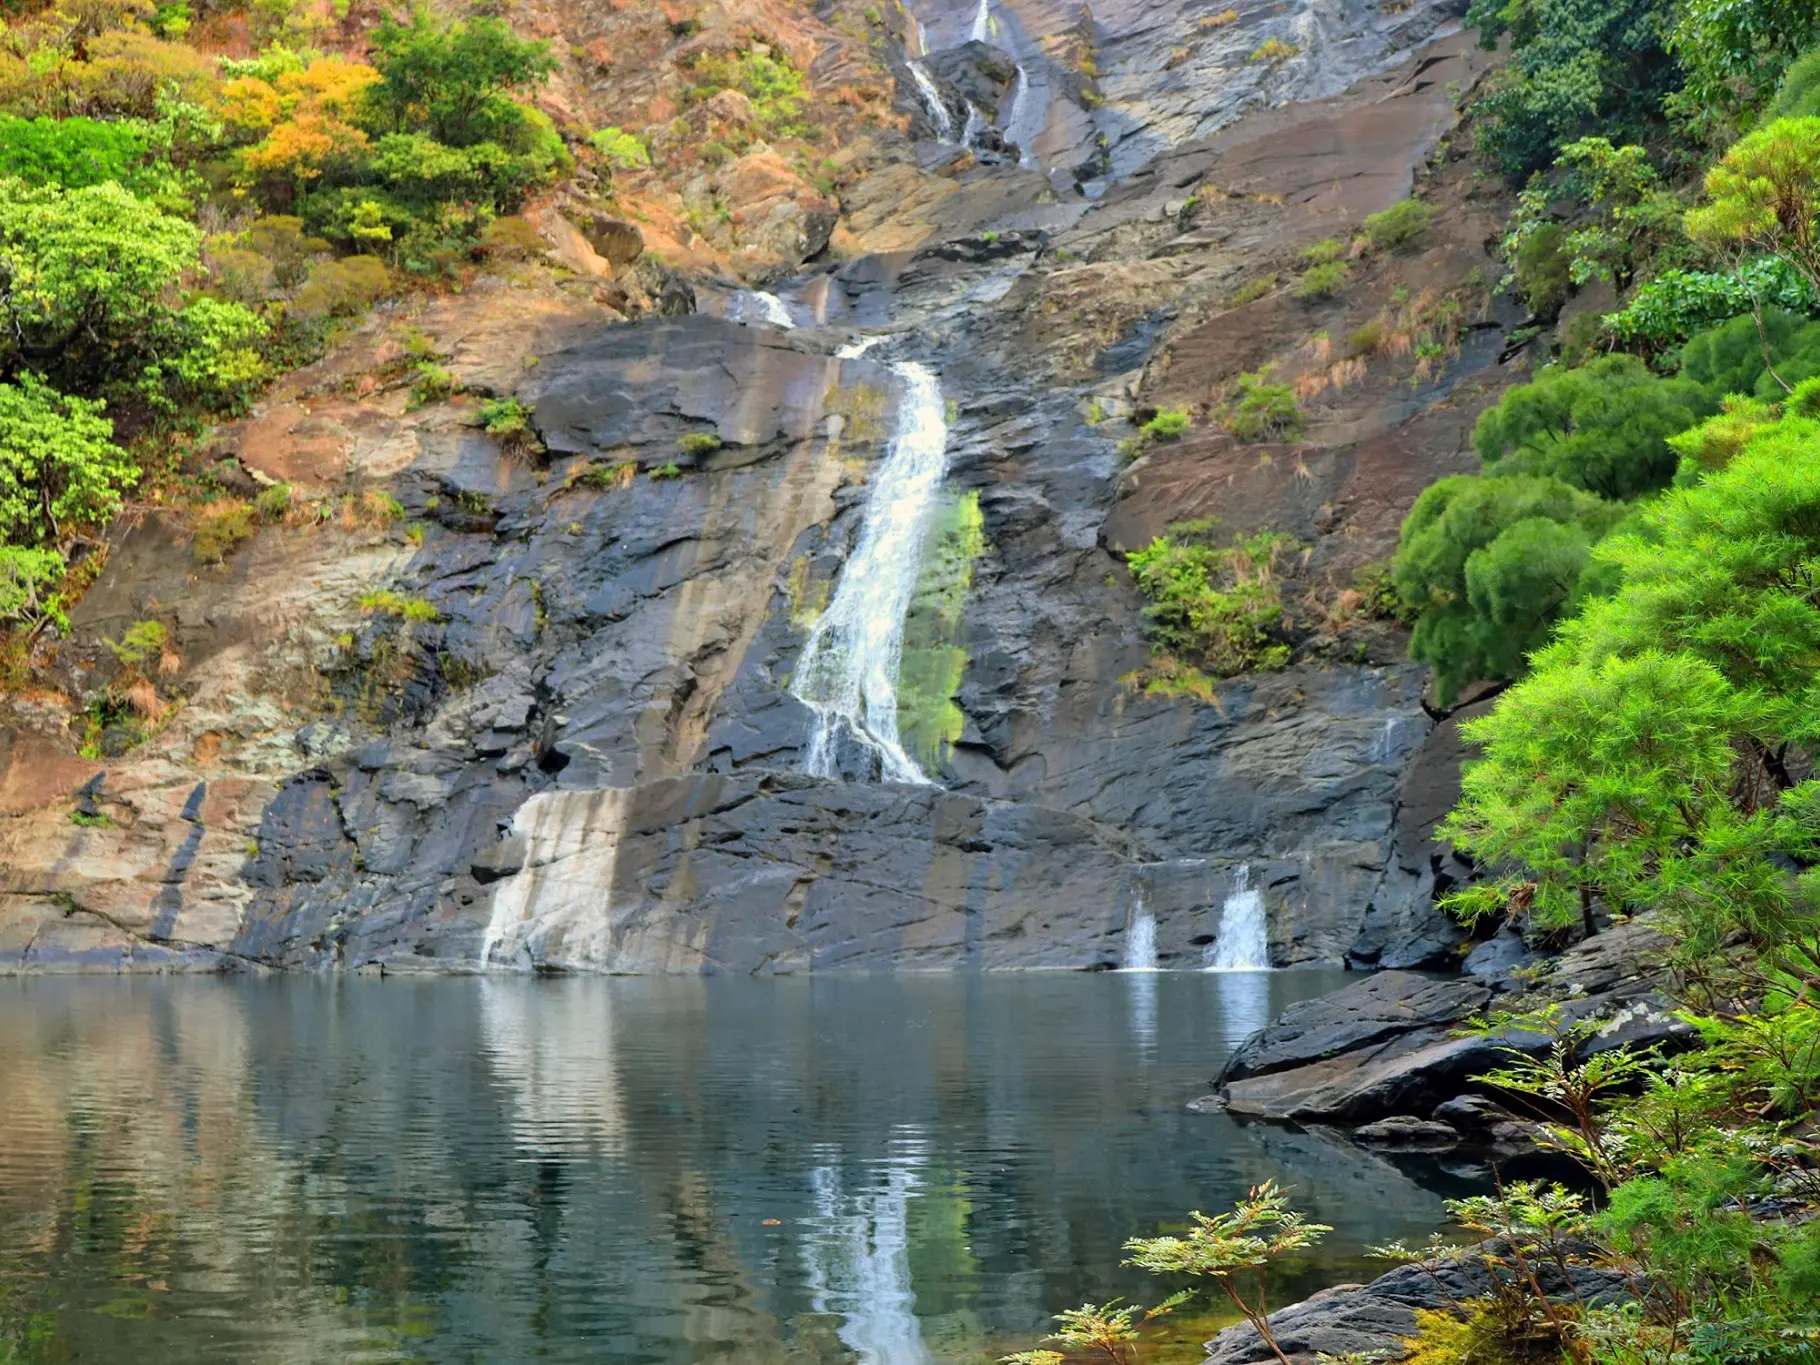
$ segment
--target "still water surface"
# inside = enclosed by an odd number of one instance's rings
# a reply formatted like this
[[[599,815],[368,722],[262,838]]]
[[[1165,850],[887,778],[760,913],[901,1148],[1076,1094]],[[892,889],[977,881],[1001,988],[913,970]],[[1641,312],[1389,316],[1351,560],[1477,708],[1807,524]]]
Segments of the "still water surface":
[[[1274,1176],[1335,1233],[1320,1262],[1284,1284],[1285,1295],[1369,1272],[1361,1247],[1437,1227],[1440,1199],[1385,1161],[1322,1138],[1182,1112],[1231,1045],[1287,1002],[1334,987],[1337,974],[1311,972],[706,980],[0,981],[0,1362],[194,1363],[199,1362],[860,1362],[864,1365],[972,1365],[1033,1344],[1054,1312],[1091,1296],[1161,1297],[1156,1284],[1118,1265],[1120,1244]],[[1199,1319],[1176,1331],[1183,1360],[1212,1321]]]

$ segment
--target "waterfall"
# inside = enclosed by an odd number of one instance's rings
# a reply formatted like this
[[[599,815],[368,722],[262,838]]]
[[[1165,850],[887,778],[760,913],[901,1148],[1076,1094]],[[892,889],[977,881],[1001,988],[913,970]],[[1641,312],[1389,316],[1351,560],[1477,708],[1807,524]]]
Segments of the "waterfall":
[[[943,398],[935,375],[920,363],[902,362],[890,366],[905,388],[889,449],[871,479],[856,546],[844,565],[828,605],[814,625],[797,664],[790,691],[816,713],[804,766],[813,776],[838,777],[838,741],[843,729],[878,757],[883,781],[928,785],[930,780],[900,745],[896,690],[905,619],[920,565],[923,536],[947,468],[947,432]]]
[[[1021,62],[1016,65],[1016,77],[1010,110],[1005,125],[1005,135],[1018,143],[1020,166],[1029,167],[1037,163],[1031,144],[1035,137],[1026,137],[1021,126],[1022,111],[1029,94],[1029,81],[1027,69]]]
[[[917,86],[920,96],[937,128],[938,140],[946,145],[955,142],[952,117],[921,59],[913,58],[906,62]]]
[[[1155,934],[1156,927],[1154,915],[1145,907],[1141,887],[1136,894],[1127,931],[1122,967],[1128,971],[1153,971],[1157,969]]]
[[[734,295],[728,305],[727,315],[730,320],[741,323],[762,322],[784,330],[794,330],[795,323],[785,302],[774,294],[762,291],[741,290]]]
[[[837,1166],[830,1160],[810,1173],[815,1209],[812,1227],[803,1247],[812,1312],[840,1315],[837,1337],[855,1355],[857,1365],[926,1365],[934,1359],[920,1332],[909,1263],[908,1209],[910,1197],[920,1182],[917,1170],[927,1158],[927,1145],[912,1132],[894,1140],[883,1164],[884,1188],[856,1195],[843,1195]]]
[[[1222,916],[1216,940],[1206,951],[1205,969],[1217,971],[1260,970],[1269,968],[1268,924],[1262,891],[1251,888],[1249,865],[1241,865],[1235,876],[1233,888],[1224,901]]]
[[[970,99],[966,101],[967,116],[960,140],[963,146],[972,146],[976,138],[985,126],[985,120],[977,106]]]
[[[989,43],[991,36],[990,0],[980,0],[975,14],[970,34],[970,40]]]

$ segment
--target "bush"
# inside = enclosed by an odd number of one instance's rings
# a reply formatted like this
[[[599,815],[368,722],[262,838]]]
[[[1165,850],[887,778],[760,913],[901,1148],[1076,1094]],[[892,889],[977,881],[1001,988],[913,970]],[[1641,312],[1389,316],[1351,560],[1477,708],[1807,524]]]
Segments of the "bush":
[[[590,145],[612,169],[636,169],[650,166],[650,154],[644,142],[619,128],[610,126],[594,132],[590,138]]]
[[[1606,330],[1621,343],[1667,350],[1696,334],[1751,311],[1754,297],[1768,309],[1808,315],[1820,313],[1820,302],[1810,281],[1790,264],[1777,257],[1760,257],[1726,273],[1665,270],[1639,286],[1624,308],[1603,318]]]
[[[718,434],[710,432],[690,432],[679,438],[677,444],[682,454],[691,458],[698,458],[721,449],[722,442]]]
[[[66,564],[62,554],[55,550],[0,544],[0,622],[17,623],[29,629],[48,623],[63,626],[62,600],[55,590],[65,576]]]
[[[1348,250],[1345,244],[1337,239],[1330,238],[1315,243],[1303,248],[1300,254],[1303,262],[1309,265],[1323,265],[1345,259]]]
[[[1184,409],[1162,408],[1147,422],[1139,430],[1150,441],[1179,439],[1191,426],[1190,416]]]
[[[78,526],[104,524],[119,510],[124,492],[138,481],[139,469],[127,453],[112,442],[113,424],[102,415],[104,404],[60,394],[27,371],[13,384],[0,384],[0,544],[52,548]],[[42,582],[42,561],[14,560],[14,572]]]
[[[1548,476],[1608,499],[1627,500],[1666,486],[1674,476],[1677,458],[1667,439],[1692,426],[1713,411],[1714,403],[1697,383],[1685,378],[1664,379],[1653,374],[1640,360],[1626,354],[1598,358],[1578,369],[1546,368],[1533,383],[1512,389],[1499,404],[1483,413],[1474,429],[1474,447],[1493,472]]]
[[[311,268],[308,278],[293,300],[294,311],[306,318],[353,315],[365,310],[391,290],[392,275],[385,262],[374,256],[357,255],[338,260],[324,261]]]
[[[420,623],[440,620],[440,613],[430,601],[421,597],[408,597],[390,589],[373,591],[362,595],[358,601],[359,609],[365,613],[389,616],[409,622]]]
[[[1299,277],[1293,289],[1294,296],[1305,301],[1317,301],[1329,299],[1338,294],[1344,287],[1348,278],[1348,271],[1343,263],[1336,261],[1311,267]]]
[[[0,177],[17,177],[31,184],[53,184],[65,189],[83,188],[109,181],[132,182],[148,151],[144,131],[131,124],[80,118],[24,118],[0,115]]]
[[[1392,575],[1408,615],[1416,620],[1410,653],[1435,667],[1437,694],[1445,704],[1464,684],[1480,679],[1508,679],[1521,673],[1527,655],[1545,642],[1555,623],[1589,591],[1583,581],[1591,545],[1622,517],[1624,509],[1572,487],[1558,479],[1517,474],[1498,478],[1459,476],[1444,479],[1423,492],[1404,521]]]
[[[1150,604],[1146,609],[1153,647],[1164,654],[1189,656],[1203,661],[1210,672],[1221,676],[1285,666],[1291,656],[1288,644],[1277,637],[1283,610],[1274,572],[1279,556],[1294,546],[1287,536],[1261,531],[1233,545],[1217,548],[1207,542],[1213,522],[1180,523],[1127,559],[1135,582]]]
[[[1260,370],[1240,375],[1236,382],[1234,398],[1224,409],[1223,420],[1229,432],[1241,442],[1293,439],[1300,435],[1303,419],[1293,388],[1288,385],[1268,382],[1272,367],[1267,366]]]
[[[1279,281],[1275,274],[1268,274],[1254,279],[1239,287],[1232,296],[1232,306],[1239,307],[1251,303],[1269,294],[1277,288]]]
[[[1378,252],[1393,251],[1414,244],[1426,234],[1433,222],[1434,210],[1432,206],[1414,199],[1406,199],[1384,210],[1368,216],[1364,221],[1362,237],[1370,250]]]
[[[237,499],[223,499],[209,504],[198,510],[192,543],[193,557],[202,565],[219,565],[241,544],[252,537],[256,530],[253,507]]]
[[[255,499],[255,509],[261,521],[268,523],[280,523],[289,512],[292,501],[292,487],[286,483],[276,483],[262,490]]]
[[[489,141],[507,145],[522,132],[524,115],[509,94],[543,82],[556,67],[545,42],[519,40],[500,19],[484,17],[444,25],[426,10],[418,9],[408,25],[388,19],[372,32],[373,64],[381,78],[370,94],[377,123],[397,133],[420,129],[438,142],[458,149]]]
[[[1267,39],[1250,53],[1247,60],[1252,63],[1279,64],[1298,54],[1299,50],[1296,44],[1276,37],[1272,37]]]

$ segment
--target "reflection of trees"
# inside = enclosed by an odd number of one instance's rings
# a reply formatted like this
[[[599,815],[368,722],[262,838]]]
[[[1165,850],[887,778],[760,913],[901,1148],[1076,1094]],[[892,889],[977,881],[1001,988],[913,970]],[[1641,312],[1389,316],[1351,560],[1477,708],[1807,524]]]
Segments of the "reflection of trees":
[[[878,1361],[882,1365],[973,1359],[1030,1343],[1060,1306],[1155,1288],[1117,1264],[1121,1242],[1193,1207],[1215,1208],[1264,1175],[1295,1185],[1313,1215],[1341,1228],[1336,1247],[1427,1230],[1433,1201],[1383,1163],[1352,1149],[1179,1110],[1218,1059],[1219,996],[1206,979],[1153,977],[1155,1030],[1135,1028],[1128,982],[1074,978],[886,978],[744,982],[597,980],[30,984],[0,998],[0,1316],[14,1336],[40,1311],[69,1352],[98,1360],[201,1360],[199,1326],[175,1315],[208,1313],[215,1358],[244,1361],[563,1359],[668,1362]]]

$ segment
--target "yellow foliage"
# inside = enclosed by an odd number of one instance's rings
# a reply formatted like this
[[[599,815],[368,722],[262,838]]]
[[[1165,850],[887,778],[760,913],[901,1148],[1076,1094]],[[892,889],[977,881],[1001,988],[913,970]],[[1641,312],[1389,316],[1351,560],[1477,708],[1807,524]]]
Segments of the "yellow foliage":
[[[1464,1321],[1445,1311],[1415,1309],[1418,1335],[1405,1341],[1409,1353],[1405,1358],[1405,1365],[1509,1365],[1513,1358],[1502,1337],[1498,1321],[1487,1309],[1480,1307]]]
[[[241,76],[228,81],[220,88],[217,111],[230,130],[243,135],[264,134],[277,124],[284,112],[277,90],[268,82],[257,77]]]
[[[71,70],[80,112],[154,118],[159,92],[173,86],[180,98],[199,100],[209,92],[216,78],[212,62],[187,44],[167,42],[141,30],[116,30],[103,33],[87,46],[88,62],[75,65]]]
[[[363,132],[329,115],[313,113],[303,113],[276,126],[263,141],[242,154],[244,167],[255,174],[287,172],[305,180],[317,177],[329,166],[355,158],[367,147],[367,138]]]
[[[375,67],[334,56],[325,56],[313,60],[304,69],[284,72],[277,77],[276,88],[287,113],[311,112],[347,118],[355,112],[366,90],[381,80]]]

